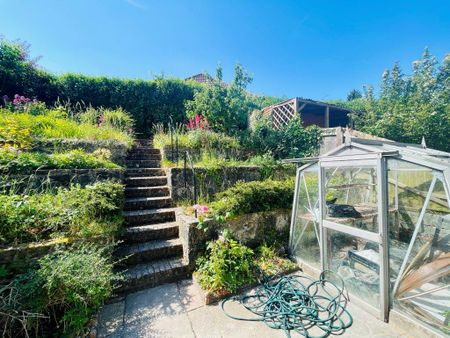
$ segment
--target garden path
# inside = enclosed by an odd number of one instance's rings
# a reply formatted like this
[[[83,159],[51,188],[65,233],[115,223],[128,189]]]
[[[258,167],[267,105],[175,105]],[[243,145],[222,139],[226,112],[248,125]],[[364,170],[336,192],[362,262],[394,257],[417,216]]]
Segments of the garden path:
[[[123,338],[172,337],[183,338],[250,337],[266,338],[286,337],[282,331],[271,329],[261,322],[251,322],[239,321],[228,318],[222,311],[220,304],[205,306],[203,300],[203,293],[198,285],[190,279],[174,283],[166,284],[127,295],[123,300],[105,305],[99,315],[97,338]],[[340,337],[349,338],[418,338],[414,333],[382,322],[351,302],[348,309],[354,318],[354,324]],[[236,303],[230,303],[228,309],[231,313],[242,316],[249,316],[248,312]],[[302,337],[294,333],[291,337]]]

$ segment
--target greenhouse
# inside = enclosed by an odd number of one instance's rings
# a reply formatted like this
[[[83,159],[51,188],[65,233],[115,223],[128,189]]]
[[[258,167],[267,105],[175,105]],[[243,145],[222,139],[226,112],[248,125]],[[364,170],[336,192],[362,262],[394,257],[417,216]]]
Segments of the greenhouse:
[[[297,170],[296,187],[290,237],[290,254],[305,271],[315,272],[326,269],[334,270],[343,278],[352,298],[377,315],[381,320],[388,321],[393,311],[441,332],[448,329],[450,314],[450,153],[429,149],[424,146],[353,138],[347,135],[344,144],[317,158],[288,160],[299,163],[309,162]]]

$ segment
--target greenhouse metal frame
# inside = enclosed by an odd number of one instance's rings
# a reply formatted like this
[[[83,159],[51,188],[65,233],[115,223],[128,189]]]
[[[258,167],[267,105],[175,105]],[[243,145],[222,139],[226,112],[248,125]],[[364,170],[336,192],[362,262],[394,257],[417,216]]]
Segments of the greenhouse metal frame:
[[[346,135],[344,144],[317,158],[287,160],[296,163],[310,162],[297,169],[289,247],[291,256],[302,265],[317,270],[333,269],[345,280],[349,290],[383,320],[388,321],[391,308],[396,308],[425,323],[432,322],[432,329],[445,330],[450,317],[450,306],[446,306],[450,300],[450,153],[429,149],[425,146],[356,138]]]

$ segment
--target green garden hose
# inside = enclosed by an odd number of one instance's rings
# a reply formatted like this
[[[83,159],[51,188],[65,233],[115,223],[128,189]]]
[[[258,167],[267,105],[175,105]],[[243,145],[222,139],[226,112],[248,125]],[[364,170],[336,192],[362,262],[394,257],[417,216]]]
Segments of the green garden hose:
[[[353,324],[352,317],[346,308],[348,296],[345,292],[344,282],[341,278],[331,271],[326,270],[321,273],[318,281],[304,275],[279,276],[270,278],[264,275],[260,280],[261,284],[252,293],[239,296],[230,297],[222,301],[221,305],[224,312],[228,317],[238,320],[253,321],[262,321],[271,328],[283,330],[289,338],[292,330],[308,338],[322,338],[327,337],[331,334],[338,335]],[[236,300],[251,312],[258,316],[254,318],[244,318],[231,315],[225,309],[225,304],[231,300]]]

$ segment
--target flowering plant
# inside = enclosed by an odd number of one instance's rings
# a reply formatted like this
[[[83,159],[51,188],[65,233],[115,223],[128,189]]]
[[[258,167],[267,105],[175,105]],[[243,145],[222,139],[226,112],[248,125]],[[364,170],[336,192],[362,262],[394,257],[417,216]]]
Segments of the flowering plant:
[[[198,218],[199,222],[197,226],[197,228],[206,232],[208,228],[206,224],[204,223],[205,217],[205,215],[209,210],[208,206],[204,205],[195,204],[193,207],[196,212],[196,217]]]
[[[19,94],[15,94],[12,102],[9,102],[9,99],[7,95],[3,96],[4,101],[6,106],[9,106],[9,108],[16,112],[24,113],[29,113],[35,115],[40,114],[45,107],[44,103],[41,102],[35,99],[31,100],[31,99]]]
[[[190,118],[188,123],[186,124],[186,128],[189,130],[206,130],[209,128],[209,124],[207,120],[203,116],[203,115],[196,114],[193,118]]]
[[[208,206],[204,205],[201,205],[197,204],[193,206],[194,209],[201,213],[205,213],[209,211],[209,210]]]

